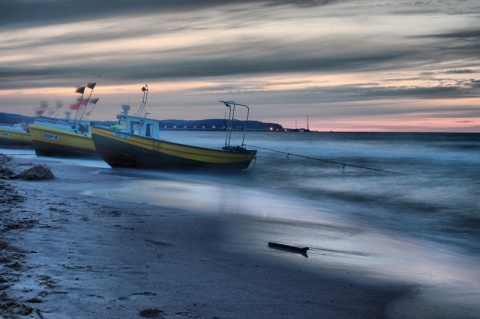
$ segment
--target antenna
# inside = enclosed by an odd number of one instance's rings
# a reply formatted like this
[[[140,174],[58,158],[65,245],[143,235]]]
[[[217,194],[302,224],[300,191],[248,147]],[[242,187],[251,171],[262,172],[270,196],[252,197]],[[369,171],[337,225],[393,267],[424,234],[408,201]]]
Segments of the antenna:
[[[229,108],[229,114],[226,127],[226,132],[225,147],[229,146],[230,145],[231,133],[233,123],[233,119],[235,107],[235,102],[233,101],[220,101],[220,102],[225,104],[225,106]],[[230,104],[233,104],[233,115],[232,112],[232,105]]]
[[[124,115],[128,115],[128,113],[130,109],[130,105],[122,105],[121,108],[123,109],[123,113]]]
[[[138,111],[135,115],[135,116],[139,116],[143,113],[147,102],[148,96],[148,86],[146,83],[145,86],[143,86],[141,90],[143,91],[143,99]]]
[[[248,119],[249,117],[249,107],[246,105],[240,104],[236,104],[242,106],[243,106],[247,108],[247,114],[245,122],[244,131],[242,142],[242,145],[240,146],[244,147],[245,145],[244,143],[246,131]]]

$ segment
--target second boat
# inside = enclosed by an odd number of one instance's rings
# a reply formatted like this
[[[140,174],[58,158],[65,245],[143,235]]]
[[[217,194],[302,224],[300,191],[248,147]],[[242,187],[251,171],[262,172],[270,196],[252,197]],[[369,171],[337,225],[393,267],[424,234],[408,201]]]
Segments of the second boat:
[[[126,105],[122,106],[123,112],[117,116],[118,124],[109,127],[92,125],[91,129],[93,142],[97,151],[107,164],[113,167],[121,167],[166,170],[189,170],[193,169],[208,170],[239,171],[247,169],[255,158],[257,151],[246,149],[244,144],[237,146],[230,146],[230,139],[228,134],[231,134],[235,107],[239,105],[249,107],[231,101],[223,103],[230,108],[229,120],[226,128],[227,136],[225,146],[219,149],[213,149],[188,145],[168,141],[160,139],[160,121],[140,116],[146,104],[148,93],[148,88],[146,84],[142,89],[144,94],[142,103],[139,112],[135,115],[129,115],[130,106]],[[245,135],[248,112],[244,133]]]

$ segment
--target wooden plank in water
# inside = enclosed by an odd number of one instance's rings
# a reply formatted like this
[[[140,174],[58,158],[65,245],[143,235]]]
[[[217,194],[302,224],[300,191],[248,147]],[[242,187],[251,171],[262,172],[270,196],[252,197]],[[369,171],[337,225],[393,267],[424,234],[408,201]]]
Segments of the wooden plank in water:
[[[309,250],[309,247],[300,247],[284,244],[272,242],[268,242],[268,246],[271,248],[283,250],[285,250],[298,253],[305,255],[306,255],[308,250]]]

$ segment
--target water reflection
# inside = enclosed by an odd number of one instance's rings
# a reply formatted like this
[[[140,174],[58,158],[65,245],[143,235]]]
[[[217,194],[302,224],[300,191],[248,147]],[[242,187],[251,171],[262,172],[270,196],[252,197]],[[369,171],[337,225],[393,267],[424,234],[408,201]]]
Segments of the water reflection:
[[[306,200],[290,197],[285,195],[281,196],[272,192],[235,185],[189,179],[185,180],[172,179],[152,180],[137,180],[124,183],[116,189],[98,190],[103,193],[108,192],[109,196],[128,201],[141,202],[168,207],[193,211],[198,213],[219,214],[236,214],[267,218],[273,218],[288,219],[298,221],[307,221],[315,223],[334,223],[335,218],[332,213],[322,209],[317,205]]]
[[[116,185],[116,188],[93,190],[87,193],[119,200],[151,204],[174,209],[187,210],[197,214],[208,214],[229,218],[231,215],[230,239],[246,247],[256,247],[261,252],[269,241],[274,241],[301,245],[310,247],[308,260],[302,261],[308,267],[328,267],[335,270],[368,272],[368,276],[387,278],[391,280],[431,283],[451,283],[459,280],[477,285],[480,280],[477,259],[463,256],[434,243],[411,238],[400,233],[370,227],[362,221],[349,219],[337,211],[330,210],[317,202],[281,193],[226,183],[220,178],[202,178],[193,175],[159,174],[155,180],[142,178]],[[243,220],[238,216],[252,216],[260,219]]]

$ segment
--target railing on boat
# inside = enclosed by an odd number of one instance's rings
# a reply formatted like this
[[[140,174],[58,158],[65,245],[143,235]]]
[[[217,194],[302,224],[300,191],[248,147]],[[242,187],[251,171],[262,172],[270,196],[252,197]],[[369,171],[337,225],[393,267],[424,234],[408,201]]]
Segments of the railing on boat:
[[[249,115],[249,108],[247,105],[236,103],[233,101],[220,101],[220,102],[225,104],[225,106],[229,108],[229,116],[227,121],[226,130],[227,132],[225,141],[225,145],[224,149],[231,149],[230,143],[231,141],[231,137],[233,129],[233,125],[235,113],[235,109],[237,105],[242,106],[247,108],[247,114],[245,122],[244,129],[243,137],[241,147],[245,149],[245,137]]]

